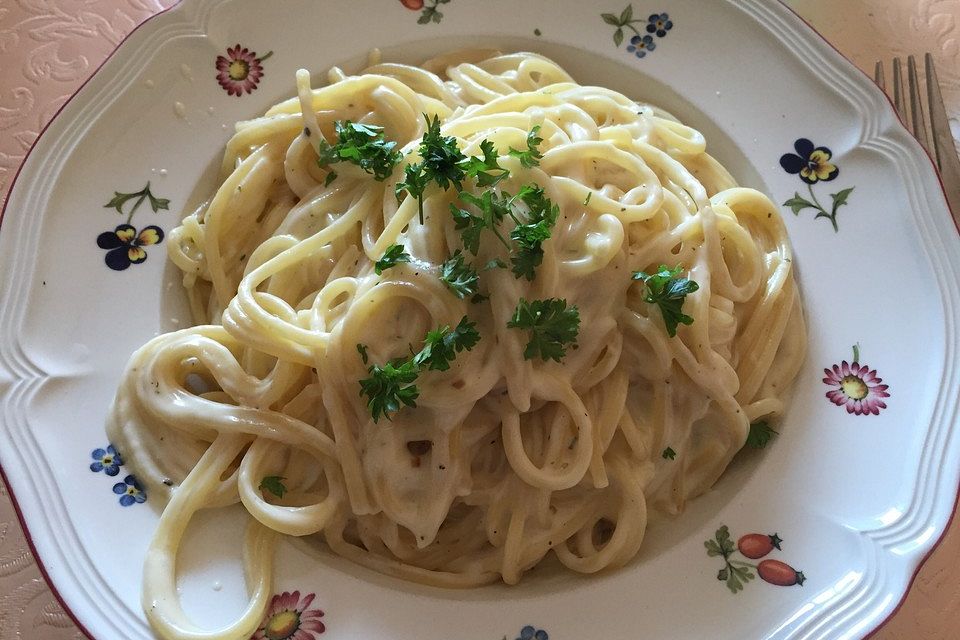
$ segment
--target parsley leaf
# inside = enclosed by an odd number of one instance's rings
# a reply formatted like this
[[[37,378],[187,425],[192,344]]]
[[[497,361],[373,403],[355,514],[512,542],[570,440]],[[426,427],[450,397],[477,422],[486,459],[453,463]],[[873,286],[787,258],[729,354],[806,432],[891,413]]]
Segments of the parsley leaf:
[[[663,450],[662,455],[663,459],[675,460],[676,456],[676,452],[670,447],[668,447]]]
[[[466,158],[460,164],[467,178],[476,178],[478,186],[483,187],[494,186],[509,175],[509,171],[498,164],[498,155],[493,142],[484,139],[479,145],[484,156],[482,158],[474,156]],[[492,174],[493,171],[499,171],[497,175]]]
[[[451,183],[459,191],[463,190],[461,182],[465,175],[464,169],[460,164],[467,159],[460,150],[455,137],[441,135],[439,117],[435,115],[432,121],[424,114],[428,127],[422,139],[420,151],[424,167],[424,172],[429,179],[435,182],[444,190],[448,189]]]
[[[529,282],[535,279],[535,270],[542,262],[544,254],[541,244],[551,237],[551,231],[559,215],[559,207],[546,197],[542,188],[534,184],[524,186],[518,194],[511,201],[519,199],[529,207],[528,222],[524,224],[518,223],[509,236],[516,244],[516,250],[511,254],[512,271],[516,278],[525,277]]]
[[[414,358],[413,362],[419,367],[434,370],[445,371],[450,368],[450,363],[460,351],[472,349],[480,340],[480,335],[474,323],[464,315],[455,329],[451,331],[449,326],[444,326],[438,329],[430,331],[425,338],[425,346]]]
[[[746,442],[746,446],[756,449],[761,449],[766,447],[766,446],[774,436],[779,435],[778,432],[771,428],[767,422],[762,420],[751,424]]]
[[[368,364],[369,357],[368,356],[367,349],[366,345],[359,343],[355,346],[362,360],[363,364]]]
[[[284,477],[276,476],[265,476],[262,480],[258,488],[262,491],[268,491],[281,499],[287,491],[287,489],[283,483]]]
[[[478,291],[479,279],[478,273],[470,265],[465,263],[463,254],[458,249],[451,257],[441,265],[440,278],[453,293],[460,299],[475,295]]]
[[[401,245],[394,244],[387,248],[383,256],[375,264],[375,274],[380,275],[384,271],[395,266],[400,263],[407,263],[411,262],[411,256],[403,250]]]
[[[375,423],[382,417],[387,417],[400,409],[402,405],[417,407],[415,400],[419,397],[419,388],[414,384],[418,375],[418,370],[413,360],[396,360],[387,363],[383,366],[371,365],[368,370],[370,377],[360,381],[361,390],[360,395],[366,395],[368,399],[367,406]]]
[[[536,125],[530,131],[527,136],[527,149],[523,151],[512,148],[509,149],[509,155],[518,158],[523,167],[528,168],[539,166],[542,155],[539,150],[539,145],[543,142],[542,138],[538,136],[540,129],[540,125]]]
[[[322,141],[319,151],[318,164],[323,167],[342,161],[350,162],[362,168],[365,172],[374,176],[376,180],[383,181],[391,176],[394,168],[401,158],[400,152],[395,150],[397,142],[385,140],[382,127],[348,121],[337,121],[334,126],[339,140],[335,146]],[[334,179],[328,174],[327,185]]]
[[[525,359],[531,359],[538,356],[543,360],[553,360],[559,362],[566,355],[566,345],[575,346],[580,324],[579,312],[576,306],[567,308],[566,300],[552,298],[528,302],[522,297],[512,317],[507,324],[508,328],[528,329],[529,341],[524,352]]]
[[[647,303],[659,305],[668,334],[672,337],[676,336],[678,324],[691,325],[695,319],[682,313],[682,306],[686,296],[698,290],[700,286],[695,282],[686,278],[677,277],[682,269],[679,264],[672,270],[664,265],[660,265],[658,272],[651,275],[639,271],[633,274],[633,280],[642,280],[646,285],[647,289],[644,299]]]
[[[424,165],[420,163],[406,165],[404,172],[405,174],[404,180],[398,182],[395,187],[395,192],[398,202],[401,200],[404,190],[418,201],[420,223],[423,224],[423,194],[428,184],[429,180],[424,171]]]
[[[476,207],[481,211],[481,215],[476,215],[451,203],[450,210],[455,222],[455,228],[461,232],[461,239],[465,247],[474,255],[478,254],[482,232],[486,229],[492,230],[498,237],[503,244],[509,248],[509,245],[500,233],[497,227],[503,220],[505,216],[511,214],[509,196],[499,196],[492,190],[487,190],[479,197],[466,191],[460,194],[461,200]]]
[[[407,359],[397,358],[381,366],[372,364],[368,369],[369,378],[360,380],[360,396],[367,396],[367,406],[375,423],[382,417],[390,419],[389,415],[400,410],[403,406],[416,407],[416,400],[419,396],[419,388],[415,383],[422,369],[446,371],[459,351],[472,349],[481,339],[475,325],[464,315],[455,329],[451,331],[448,325],[429,332],[425,338],[423,347],[420,352]],[[366,354],[366,347],[356,345],[362,357]]]
[[[435,115],[432,121],[427,114],[422,114],[428,126],[419,145],[419,152],[422,162],[409,165],[405,168],[405,179],[396,185],[395,192],[399,202],[404,190],[418,200],[420,224],[423,224],[423,194],[429,182],[435,182],[445,191],[452,183],[458,191],[462,190],[462,181],[465,175],[464,168],[460,165],[467,159],[460,150],[455,137],[441,135],[439,117]]]

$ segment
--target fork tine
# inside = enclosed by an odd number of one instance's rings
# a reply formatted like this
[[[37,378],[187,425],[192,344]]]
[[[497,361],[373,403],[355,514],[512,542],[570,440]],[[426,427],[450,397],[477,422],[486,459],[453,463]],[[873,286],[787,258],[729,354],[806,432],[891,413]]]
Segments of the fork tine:
[[[911,54],[908,58],[908,77],[911,118],[911,126],[914,136],[928,152],[931,148],[927,137],[927,130],[924,115],[915,57]]]
[[[901,61],[898,57],[893,60],[894,105],[898,115],[906,125],[908,122],[905,99],[905,87],[902,74]]]
[[[930,117],[931,136],[938,167],[942,169],[948,158],[947,154],[956,153],[947,116],[932,55],[927,53],[925,57],[925,68],[927,81],[928,97],[927,101]]]
[[[886,92],[885,79],[885,73],[884,66],[882,61],[877,61],[875,68],[875,75],[874,79],[876,83],[882,91]]]

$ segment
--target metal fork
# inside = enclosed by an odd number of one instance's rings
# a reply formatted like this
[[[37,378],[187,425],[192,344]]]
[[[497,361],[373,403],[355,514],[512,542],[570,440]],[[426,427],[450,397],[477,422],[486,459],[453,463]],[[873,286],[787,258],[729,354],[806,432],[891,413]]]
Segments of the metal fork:
[[[925,68],[927,85],[926,98],[927,114],[925,115],[916,61],[912,55],[907,58],[908,91],[905,91],[901,59],[894,58],[892,67],[893,77],[893,102],[900,119],[933,158],[939,170],[946,195],[956,223],[960,228],[960,163],[954,143],[940,88],[932,55],[927,53],[925,57]],[[883,61],[877,61],[875,73],[875,82],[882,90],[887,91]]]

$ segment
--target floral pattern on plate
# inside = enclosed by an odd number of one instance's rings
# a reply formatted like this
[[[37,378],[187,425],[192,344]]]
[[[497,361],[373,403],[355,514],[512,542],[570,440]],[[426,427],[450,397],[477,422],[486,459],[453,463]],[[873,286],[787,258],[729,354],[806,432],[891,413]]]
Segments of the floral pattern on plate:
[[[755,579],[754,571],[764,581],[777,586],[802,586],[806,578],[802,572],[779,560],[765,559],[756,564],[733,558],[738,552],[742,557],[752,560],[763,558],[775,550],[780,551],[783,540],[775,533],[771,535],[755,533],[751,533],[741,536],[735,546],[732,540],[727,525],[722,525],[715,533],[714,537],[704,542],[708,557],[723,557],[725,566],[717,572],[717,580],[725,583],[728,589],[734,594],[742,591],[746,583]]]
[[[315,592],[308,594],[301,598],[299,590],[274,595],[262,621],[261,625],[252,636],[250,640],[314,640],[317,635],[324,633],[326,628],[321,619],[324,615],[322,609],[309,609],[316,596]]]
[[[448,4],[452,0],[400,0],[401,4],[408,9],[422,12],[417,21],[420,24],[440,23],[445,15],[439,9],[439,5]]]
[[[99,234],[96,241],[98,247],[107,251],[104,257],[105,265],[114,271],[122,271],[134,264],[141,264],[148,258],[144,247],[161,243],[165,235],[160,227],[153,225],[146,226],[138,231],[131,223],[135,213],[142,204],[148,200],[154,213],[164,210],[169,210],[169,199],[156,197],[151,191],[150,185],[148,181],[141,191],[127,193],[114,191],[114,197],[103,207],[115,209],[119,214],[124,215],[123,207],[133,199],[133,205],[128,208],[126,221],[113,229]]]
[[[635,18],[632,4],[628,4],[618,15],[613,13],[604,13],[600,16],[606,24],[616,27],[612,37],[616,46],[620,48],[625,36],[625,29],[633,33],[626,47],[626,51],[638,58],[643,58],[657,48],[656,38],[664,38],[675,25],[667,12],[650,14],[647,18]],[[640,27],[644,29],[645,33],[641,32]]]
[[[244,94],[249,94],[256,90],[264,74],[262,63],[273,55],[272,51],[258,57],[256,52],[237,44],[232,48],[228,48],[225,56],[217,56],[215,64],[217,72],[216,78],[221,87],[230,95],[240,97]]]
[[[833,388],[824,395],[835,405],[845,407],[848,414],[861,415],[877,415],[887,406],[883,399],[889,397],[889,385],[883,383],[883,379],[877,376],[878,371],[860,363],[859,346],[853,345],[853,363],[844,360],[840,363],[824,369],[825,376],[822,382]]]
[[[119,475],[120,469],[124,464],[123,458],[119,452],[111,443],[104,448],[96,448],[90,453],[93,460],[89,465],[90,471],[94,473],[103,472],[106,476],[113,477]],[[113,493],[119,496],[118,503],[125,508],[135,504],[143,504],[147,499],[147,494],[144,488],[133,474],[129,474],[124,477],[123,481],[113,484],[112,489]]]
[[[820,202],[813,190],[813,186],[820,182],[831,182],[839,176],[839,167],[832,161],[833,153],[829,148],[821,146],[817,147],[809,139],[801,138],[794,142],[795,153],[783,154],[780,159],[780,165],[787,173],[798,176],[807,186],[810,197],[809,200],[801,196],[799,192],[795,192],[794,197],[784,202],[783,206],[790,207],[795,216],[805,209],[813,209],[817,211],[814,219],[825,218],[831,222],[835,232],[838,232],[837,215],[841,206],[845,206],[854,187],[842,189],[836,193],[829,194],[832,202],[829,213]]]

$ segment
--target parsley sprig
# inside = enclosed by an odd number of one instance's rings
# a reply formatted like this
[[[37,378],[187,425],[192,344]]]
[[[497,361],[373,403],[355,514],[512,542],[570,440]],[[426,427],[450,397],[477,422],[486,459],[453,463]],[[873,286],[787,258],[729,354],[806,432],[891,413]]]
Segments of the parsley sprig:
[[[258,488],[262,491],[267,491],[281,499],[287,491],[286,487],[283,483],[284,477],[278,476],[265,476],[261,481]]]
[[[682,270],[682,266],[678,265],[671,270],[665,265],[660,265],[657,273],[649,274],[639,271],[633,274],[632,279],[642,281],[646,284],[646,290],[643,300],[651,304],[656,304],[660,309],[668,334],[672,337],[676,336],[678,324],[690,325],[695,320],[682,312],[682,306],[685,300],[686,296],[698,290],[700,286],[696,282],[683,277],[678,277]]]
[[[374,364],[367,369],[370,377],[360,380],[360,395],[367,397],[367,406],[375,423],[383,416],[390,420],[390,415],[400,410],[403,406],[416,407],[416,401],[420,394],[416,381],[422,370],[446,371],[459,352],[472,349],[481,339],[474,323],[464,316],[453,330],[447,325],[431,331],[426,335],[422,350],[408,358],[393,359],[382,366]],[[357,351],[366,356],[366,346],[357,344]]]
[[[484,230],[490,230],[496,235],[504,246],[509,250],[510,246],[497,227],[507,215],[511,215],[511,200],[508,194],[498,194],[492,190],[487,190],[480,197],[468,192],[460,193],[460,199],[464,202],[472,205],[480,211],[480,215],[476,215],[451,203],[450,210],[455,222],[455,229],[461,232],[461,240],[465,248],[474,255],[478,255],[481,236]]]
[[[775,436],[779,435],[764,419],[751,424],[745,445],[755,449],[763,449]]]
[[[365,172],[374,176],[376,180],[383,181],[389,178],[402,156],[396,149],[396,142],[385,140],[382,127],[347,121],[336,121],[335,128],[338,140],[334,146],[322,140],[319,147],[318,163],[322,168],[338,162],[350,162],[362,168]],[[327,185],[337,177],[332,170],[328,174]]]
[[[545,197],[543,188],[535,185],[525,185],[513,200],[519,199],[527,205],[529,211],[526,222],[522,222],[513,215],[517,225],[509,235],[516,245],[511,256],[512,271],[517,279],[523,277],[530,281],[535,280],[535,270],[542,262],[544,254],[542,243],[551,237],[552,229],[559,215],[559,207]]]
[[[450,368],[450,362],[455,359],[456,354],[464,350],[470,350],[480,341],[480,335],[474,323],[464,315],[455,329],[451,330],[448,325],[428,332],[422,350],[412,359],[416,366],[430,370],[445,371]]]
[[[402,193],[406,192],[418,201],[420,223],[423,224],[423,196],[427,186],[433,181],[446,191],[452,184],[458,191],[462,191],[462,181],[466,175],[462,164],[467,158],[460,150],[455,137],[441,135],[439,117],[435,115],[432,120],[424,113],[427,129],[422,138],[419,150],[422,162],[405,166],[405,179],[397,183],[395,190],[398,201],[402,198]]]
[[[388,247],[381,259],[375,262],[374,268],[377,275],[381,275],[385,270],[393,267],[400,263],[407,263],[411,262],[412,258],[408,253],[406,253],[401,245],[394,244]]]
[[[574,306],[568,308],[565,300],[551,298],[543,300],[534,300],[529,302],[521,298],[511,319],[507,324],[508,328],[528,329],[529,339],[524,351],[524,358],[529,360],[538,357],[545,361],[551,359],[559,363],[564,356],[568,346],[576,346],[576,339],[579,331],[580,319],[578,308]]]
[[[526,142],[527,146],[527,150],[518,150],[511,147],[509,150],[509,155],[518,158],[522,166],[526,168],[531,168],[535,166],[539,166],[542,155],[539,149],[539,145],[543,142],[543,138],[539,137],[540,125],[535,125],[528,133]]]
[[[478,293],[479,281],[479,275],[473,267],[465,263],[465,258],[461,251],[457,250],[450,258],[441,265],[440,278],[449,289],[460,299],[472,296]]]

